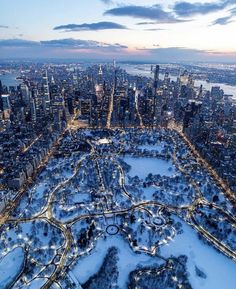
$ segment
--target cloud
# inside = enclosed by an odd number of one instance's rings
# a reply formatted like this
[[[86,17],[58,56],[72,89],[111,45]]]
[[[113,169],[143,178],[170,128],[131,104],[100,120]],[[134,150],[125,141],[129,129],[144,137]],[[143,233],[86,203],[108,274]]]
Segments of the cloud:
[[[54,58],[63,59],[67,58],[96,59],[107,59],[116,57],[120,55],[126,55],[128,50],[128,46],[117,43],[100,42],[92,40],[85,40],[69,38],[64,39],[57,39],[36,41],[32,41],[20,39],[14,39],[0,40],[0,59],[7,58],[35,58],[33,59],[42,58]]]
[[[138,22],[140,23],[136,23],[136,25],[148,25],[155,24],[158,22]]]
[[[74,49],[72,48],[79,49],[84,49],[103,48],[108,48],[123,49],[127,48],[127,46],[119,44],[119,43],[112,44],[101,42],[90,40],[84,40],[69,38],[65,39],[53,40],[44,41],[40,41],[40,42],[43,46],[52,47],[69,48]]]
[[[211,25],[211,26],[216,25],[226,25],[232,22],[234,22],[233,18],[236,16],[236,7],[234,8],[229,10],[230,14],[231,15],[227,15],[229,16],[219,18],[214,21],[213,22]]]
[[[159,62],[197,62],[201,61],[214,62],[236,62],[236,51],[231,53],[211,51],[212,50],[202,50],[194,49],[183,47],[169,47],[165,48],[156,46],[156,47],[148,49],[147,48],[137,49],[138,52],[145,56],[145,61],[152,61],[158,59]]]
[[[106,4],[112,4],[113,2],[113,0],[99,0]]]
[[[44,46],[50,47],[71,48],[85,48],[98,47],[99,45],[99,43],[95,41],[89,40],[84,40],[69,38],[65,39],[60,39],[50,40],[40,41],[40,45],[41,44]]]
[[[148,29],[144,29],[144,31],[162,31],[167,29],[157,28],[150,28]]]
[[[225,17],[219,18],[215,20],[212,24],[213,25],[226,25],[232,22],[232,18],[231,16],[227,16]]]
[[[52,30],[64,30],[65,32],[82,31],[95,31],[99,30],[116,29],[127,29],[126,27],[120,24],[112,22],[107,22],[103,21],[105,22],[90,23],[76,24],[70,24],[57,26]]]
[[[146,58],[149,59],[159,59],[160,62],[171,61],[171,62],[192,61],[198,61],[208,59],[209,61],[209,51],[193,49],[191,49],[183,47],[173,47],[163,48],[156,46],[154,47],[156,48],[146,49],[147,48],[141,49],[136,49],[146,54]]]
[[[0,42],[0,47],[29,47],[41,45],[39,44],[41,43],[34,41],[19,39],[1,39]]]
[[[229,10],[231,13],[231,15],[236,15],[236,7],[233,8]]]
[[[152,45],[159,48],[144,48],[138,49],[137,47],[137,50],[143,50],[147,51],[151,53],[161,52],[165,53],[169,52],[168,53],[176,52],[185,54],[188,53],[203,53],[208,52],[204,50],[192,49],[187,48],[183,47],[172,47],[162,48],[157,44]]]
[[[52,58],[65,59],[93,59],[106,60],[115,58],[121,60],[150,61],[154,62],[158,59],[159,62],[170,62],[193,61],[216,61],[225,62],[227,61],[236,62],[236,52],[228,53],[224,53],[186,48],[182,47],[175,47],[163,48],[158,46],[158,44],[154,44],[152,48],[142,48],[130,49],[126,46],[118,43],[108,43],[91,40],[85,40],[68,38],[66,39],[57,39],[37,41],[32,41],[20,39],[14,39],[0,40],[1,59],[8,58],[17,58],[48,59]]]
[[[135,18],[146,19],[153,20],[157,23],[174,23],[183,22],[187,20],[177,19],[172,13],[164,11],[160,5],[146,6],[142,6],[130,5],[128,6],[123,6],[111,9],[105,11],[104,15],[121,16],[127,16]]]
[[[57,48],[78,49],[89,49],[100,48],[104,49],[108,48],[117,49],[125,49],[128,47],[127,46],[119,44],[119,43],[112,44],[90,40],[83,40],[79,39],[67,38],[68,39],[63,39],[47,40],[36,42],[38,41],[32,41],[20,39],[14,39],[0,40],[0,47],[22,47],[20,48],[29,47],[36,47],[49,48],[49,47],[53,48]]]
[[[207,2],[203,3],[199,2],[192,3],[186,2],[184,1],[175,3],[174,7],[173,8],[174,12],[179,16],[184,17],[190,17],[194,15],[200,14],[203,15],[219,11],[226,8],[231,5],[236,4],[236,0],[221,0],[223,1],[213,2]]]
[[[0,25],[0,28],[4,29],[8,29],[10,27],[5,25]]]

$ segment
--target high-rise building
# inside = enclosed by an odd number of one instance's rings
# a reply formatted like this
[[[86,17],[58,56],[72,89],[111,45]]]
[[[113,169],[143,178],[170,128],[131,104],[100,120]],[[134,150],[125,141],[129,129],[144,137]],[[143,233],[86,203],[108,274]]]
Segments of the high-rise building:
[[[164,78],[164,86],[167,87],[169,86],[170,82],[169,72],[166,72]]]
[[[47,113],[48,111],[49,113],[50,107],[50,95],[49,91],[48,76],[47,72],[46,70],[43,76],[43,99],[44,107]]]
[[[189,75],[186,69],[180,76],[180,85],[182,86],[183,85],[187,86],[189,81]]]
[[[160,69],[159,65],[157,65],[155,66],[154,77],[154,82],[153,86],[154,90],[154,94],[156,94],[156,91],[158,87],[159,75]]]
[[[224,94],[220,87],[218,86],[213,86],[211,90],[211,94],[212,100],[218,102],[216,101],[221,101],[223,100],[223,96]]]
[[[37,119],[36,112],[36,108],[35,101],[36,100],[32,99],[30,101],[30,108],[31,120],[34,122],[36,122],[36,117]]]
[[[0,97],[0,110],[2,110],[2,116],[3,118],[8,120],[9,118],[10,120],[11,107],[10,103],[9,94],[2,94]]]
[[[0,81],[0,97],[3,92],[3,86],[1,80]]]
[[[160,69],[159,65],[157,65],[156,64],[154,73],[154,77],[153,90],[154,88],[153,97],[153,113],[154,111],[153,118],[153,124],[154,126],[160,124],[161,120],[161,116],[162,100],[160,93],[157,93],[159,79],[159,75]]]
[[[103,85],[103,74],[102,67],[100,64],[99,68],[98,77],[98,83],[99,85]]]
[[[23,102],[28,106],[29,106],[30,98],[30,94],[29,87],[25,84],[21,84],[20,88]]]

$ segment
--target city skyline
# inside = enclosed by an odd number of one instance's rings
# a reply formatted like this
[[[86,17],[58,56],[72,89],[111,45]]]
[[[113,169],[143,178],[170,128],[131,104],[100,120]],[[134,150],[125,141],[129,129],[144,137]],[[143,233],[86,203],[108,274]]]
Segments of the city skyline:
[[[0,289],[16,288],[49,289],[235,289],[236,262],[236,42],[234,35],[236,24],[236,0],[1,0],[0,28],[0,273]]]
[[[128,60],[165,61],[191,61],[236,62],[236,41],[231,39],[236,27],[235,21],[236,17],[236,0],[212,1],[164,1],[130,1],[126,3],[118,1],[98,0],[84,2],[79,0],[42,1],[34,2],[28,0],[16,1],[1,0],[1,8],[4,13],[1,18],[0,29],[0,58],[64,58],[109,60],[115,58],[119,60]]]
[[[10,61],[1,61],[0,80],[0,228],[0,288],[63,289],[217,289],[235,289],[236,233],[236,177],[235,157],[236,139],[236,92],[230,94],[223,82],[235,84],[235,69],[233,65],[207,64],[169,64],[141,65],[106,63],[87,63],[52,61]],[[4,80],[12,78],[11,84]]]

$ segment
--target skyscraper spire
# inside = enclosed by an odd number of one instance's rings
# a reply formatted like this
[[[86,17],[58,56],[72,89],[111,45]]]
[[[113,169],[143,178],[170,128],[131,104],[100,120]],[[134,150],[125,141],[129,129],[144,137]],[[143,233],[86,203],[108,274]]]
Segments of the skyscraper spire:
[[[154,75],[154,82],[153,87],[155,91],[154,93],[156,94],[156,91],[158,86],[159,76],[159,72],[160,68],[159,65],[156,65]]]
[[[98,75],[98,84],[101,85],[103,84],[103,74],[102,67],[100,64]]]
[[[51,84],[53,84],[54,86],[55,82],[53,74],[51,77]]]
[[[99,71],[99,75],[103,75],[102,66],[100,64]]]

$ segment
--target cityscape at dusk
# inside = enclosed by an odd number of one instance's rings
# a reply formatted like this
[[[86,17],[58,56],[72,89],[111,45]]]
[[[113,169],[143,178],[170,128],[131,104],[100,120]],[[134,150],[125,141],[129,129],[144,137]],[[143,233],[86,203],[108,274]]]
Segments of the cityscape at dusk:
[[[118,0],[0,0],[1,7],[0,28],[0,289],[236,289],[236,49],[236,0],[179,0],[175,1],[141,0],[122,1]]]
[[[1,0],[0,46],[1,50],[0,58],[64,58],[102,59],[139,60],[144,57],[146,61],[152,61],[158,58],[164,61],[203,61],[236,62],[236,40],[233,36],[236,29],[236,2],[232,0],[179,1],[133,0],[126,2],[115,0],[95,0],[91,1],[75,0],[43,0],[37,1],[23,0],[19,1],[13,0]]]

